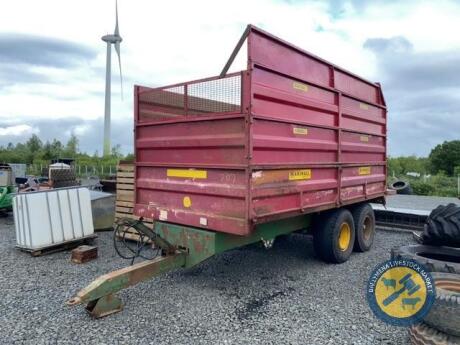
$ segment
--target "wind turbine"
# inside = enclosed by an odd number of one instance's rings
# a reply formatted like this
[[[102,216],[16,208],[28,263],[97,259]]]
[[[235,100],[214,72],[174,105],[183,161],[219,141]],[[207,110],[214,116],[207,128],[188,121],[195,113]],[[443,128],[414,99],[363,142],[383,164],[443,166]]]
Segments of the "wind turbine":
[[[121,67],[120,48],[120,44],[123,40],[119,34],[118,19],[118,11],[117,0],[116,2],[116,23],[115,27],[114,34],[111,35],[109,34],[102,36],[102,40],[107,43],[106,71],[105,99],[104,133],[103,153],[104,157],[110,155],[111,151],[110,134],[111,130],[110,125],[111,127],[111,45],[114,44],[116,52],[118,56],[119,67],[120,73],[121,91],[122,93],[122,72]]]

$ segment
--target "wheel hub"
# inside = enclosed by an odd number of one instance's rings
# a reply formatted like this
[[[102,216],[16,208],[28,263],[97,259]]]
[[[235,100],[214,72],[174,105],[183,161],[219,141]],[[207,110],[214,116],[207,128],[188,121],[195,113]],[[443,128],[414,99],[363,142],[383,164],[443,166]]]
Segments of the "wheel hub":
[[[367,216],[364,220],[363,223],[363,229],[362,227],[363,235],[364,239],[367,241],[371,238],[372,232],[372,223],[371,218]]]
[[[341,224],[340,228],[338,241],[339,249],[342,251],[346,251],[349,247],[351,239],[351,229],[348,223],[345,222]]]

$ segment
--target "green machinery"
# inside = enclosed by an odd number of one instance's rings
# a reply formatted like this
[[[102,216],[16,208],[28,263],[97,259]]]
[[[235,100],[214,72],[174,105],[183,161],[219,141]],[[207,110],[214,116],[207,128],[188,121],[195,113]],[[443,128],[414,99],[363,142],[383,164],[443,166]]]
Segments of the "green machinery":
[[[4,213],[10,211],[12,208],[12,202],[13,196],[15,192],[15,188],[13,184],[13,175],[12,170],[10,166],[6,164],[0,164],[0,212]]]
[[[187,268],[192,267],[209,258],[225,251],[253,243],[262,241],[266,247],[272,246],[274,239],[278,236],[287,234],[294,231],[308,228],[310,224],[310,215],[303,215],[294,218],[276,221],[259,225],[251,235],[246,237],[210,231],[163,222],[155,222],[154,232],[140,221],[129,219],[123,219],[124,224],[135,229],[153,242],[155,246],[161,249],[161,255],[151,260],[147,260],[119,270],[108,273],[96,279],[66,303],[70,305],[86,304],[87,311],[95,317],[102,317],[120,311],[122,307],[122,301],[114,294],[123,289],[166,272],[181,268]]]

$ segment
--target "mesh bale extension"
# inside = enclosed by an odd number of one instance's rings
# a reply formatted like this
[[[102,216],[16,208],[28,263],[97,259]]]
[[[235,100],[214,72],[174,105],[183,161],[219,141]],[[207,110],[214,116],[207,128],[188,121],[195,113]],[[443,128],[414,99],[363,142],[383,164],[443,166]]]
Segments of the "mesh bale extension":
[[[241,74],[227,76],[226,78],[216,79],[186,83],[182,85],[170,87],[153,89],[143,92],[139,96],[139,101],[141,104],[139,108],[139,116],[141,121],[155,121],[172,119],[188,115],[195,116],[212,113],[229,113],[240,112],[241,108]]]

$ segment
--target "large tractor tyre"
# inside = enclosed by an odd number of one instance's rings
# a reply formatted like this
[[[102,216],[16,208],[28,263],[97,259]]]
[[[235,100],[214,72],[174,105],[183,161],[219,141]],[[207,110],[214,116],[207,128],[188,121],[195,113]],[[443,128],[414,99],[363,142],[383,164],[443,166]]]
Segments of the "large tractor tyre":
[[[354,251],[361,252],[369,251],[372,246],[374,240],[375,234],[375,215],[373,210],[369,203],[364,203],[359,205],[351,210],[355,226],[355,232]]]
[[[425,224],[423,232],[421,236],[421,240],[423,244],[441,246],[460,247],[460,206],[452,203],[451,204],[439,206],[430,213]]]
[[[443,332],[449,335],[460,337],[460,275],[456,274],[433,272],[432,275],[436,289],[436,298],[434,303],[428,314],[424,319],[424,322],[430,326]]]
[[[319,218],[315,228],[314,238],[313,243],[316,254],[323,260],[330,263],[342,263],[348,260],[352,252],[355,239],[355,229],[352,215],[349,210],[343,209],[338,209],[326,213]]]
[[[391,184],[390,188],[394,190],[396,190],[397,194],[409,195],[413,193],[412,189],[410,186],[409,182],[398,180]]]
[[[455,273],[460,274],[460,249],[445,247],[438,247],[423,245],[410,245],[393,248],[391,254],[392,259],[410,259],[415,260],[422,264],[431,272],[438,272]]]
[[[448,335],[442,332],[431,327],[424,323],[421,323],[414,325],[409,328],[409,334],[410,340],[412,345],[460,345],[460,338],[453,336]]]

